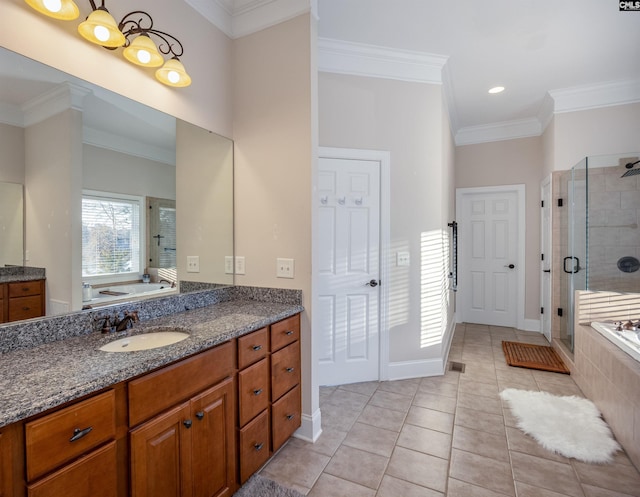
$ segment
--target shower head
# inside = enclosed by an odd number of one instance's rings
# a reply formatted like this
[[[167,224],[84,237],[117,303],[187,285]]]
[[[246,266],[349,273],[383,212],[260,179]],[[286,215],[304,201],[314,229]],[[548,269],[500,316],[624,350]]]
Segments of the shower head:
[[[632,176],[640,174],[640,168],[634,169],[633,170],[633,166],[639,163],[640,163],[640,160],[638,160],[634,162],[630,162],[625,165],[625,168],[628,169],[621,177],[621,178],[629,176]]]

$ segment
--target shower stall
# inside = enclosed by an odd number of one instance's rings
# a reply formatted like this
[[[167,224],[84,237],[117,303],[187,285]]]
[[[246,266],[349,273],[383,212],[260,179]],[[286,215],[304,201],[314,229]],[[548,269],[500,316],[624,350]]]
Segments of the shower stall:
[[[574,296],[576,290],[627,292],[640,293],[640,231],[638,227],[640,212],[640,152],[601,156],[590,156],[583,159],[570,170],[554,172],[552,177],[553,205],[553,263],[552,272],[554,317],[552,321],[552,334],[572,353],[574,346]]]

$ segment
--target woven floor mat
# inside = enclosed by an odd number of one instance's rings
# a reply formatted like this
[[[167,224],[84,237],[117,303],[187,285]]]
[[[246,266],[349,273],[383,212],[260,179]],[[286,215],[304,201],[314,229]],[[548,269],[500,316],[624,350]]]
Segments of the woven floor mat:
[[[505,356],[507,362],[510,366],[569,374],[570,372],[554,349],[550,346],[543,346],[517,342],[503,341],[502,346]]]

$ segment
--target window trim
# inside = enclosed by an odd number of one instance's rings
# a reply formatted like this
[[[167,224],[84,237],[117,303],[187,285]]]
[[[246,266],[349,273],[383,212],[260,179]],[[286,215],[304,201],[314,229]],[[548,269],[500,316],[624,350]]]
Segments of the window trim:
[[[140,271],[135,271],[124,273],[113,274],[94,276],[82,276],[82,281],[95,285],[139,281],[141,280],[146,267],[146,200],[145,196],[125,194],[121,193],[82,189],[82,199],[89,198],[119,201],[137,202],[139,207],[139,238],[140,242],[139,255],[139,265]],[[81,273],[82,275],[82,260],[81,263]]]

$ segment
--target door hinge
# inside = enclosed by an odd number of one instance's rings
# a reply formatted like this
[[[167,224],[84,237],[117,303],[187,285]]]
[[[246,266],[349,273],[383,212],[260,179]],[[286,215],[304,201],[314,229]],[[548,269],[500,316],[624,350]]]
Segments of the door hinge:
[[[541,307],[540,310],[540,314],[544,314],[544,307]]]
[[[561,317],[563,316],[563,310],[562,308],[558,308],[557,311],[558,316]]]
[[[541,261],[542,261],[546,260],[544,259],[544,255],[542,252],[541,257]]]
[[[544,202],[542,199],[541,204],[541,208],[544,208]]]
[[[563,199],[561,198],[560,197],[557,201],[557,203],[558,207],[562,207],[563,205]]]

